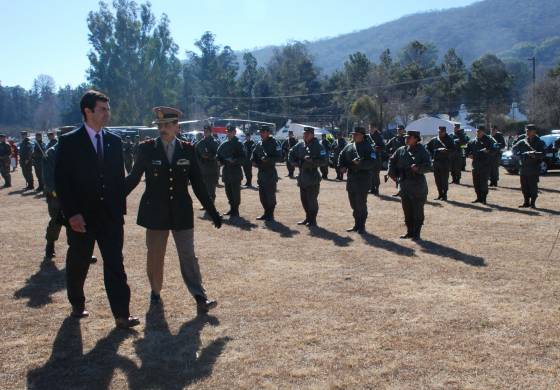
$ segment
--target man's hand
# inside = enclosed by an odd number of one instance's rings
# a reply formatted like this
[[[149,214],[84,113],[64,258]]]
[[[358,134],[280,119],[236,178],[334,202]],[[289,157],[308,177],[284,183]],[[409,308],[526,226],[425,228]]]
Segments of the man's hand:
[[[217,212],[212,216],[213,224],[217,229],[220,229],[222,225],[222,219],[221,215]]]
[[[81,214],[77,214],[69,218],[69,224],[73,231],[80,233],[86,233],[86,224],[84,219],[82,215]]]
[[[418,165],[417,167],[414,163],[411,167],[410,167],[413,172],[418,173],[419,171]]]

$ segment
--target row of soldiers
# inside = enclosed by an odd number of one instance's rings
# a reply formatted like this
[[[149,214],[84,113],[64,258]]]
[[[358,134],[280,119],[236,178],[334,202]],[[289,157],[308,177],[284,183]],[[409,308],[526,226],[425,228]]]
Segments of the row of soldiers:
[[[404,127],[398,127],[398,134],[386,143],[375,125],[371,123],[369,133],[362,127],[356,127],[352,134],[352,142],[348,142],[339,135],[332,146],[324,137],[319,141],[315,136],[313,127],[305,127],[302,141],[298,142],[292,134],[282,146],[273,136],[268,126],[261,126],[259,133],[261,141],[256,143],[248,136],[243,143],[237,138],[235,126],[227,126],[227,140],[221,144],[213,135],[211,126],[204,126],[204,136],[195,143],[194,148],[206,188],[211,199],[215,200],[220,171],[230,209],[224,214],[232,218],[239,217],[243,175],[246,179],[244,187],[252,187],[252,167],[258,167],[257,181],[260,201],[264,211],[258,220],[273,221],[276,204],[276,188],[278,180],[276,164],[281,161],[285,145],[290,145],[286,158],[288,166],[293,168],[287,175],[294,177],[294,170],[298,168],[297,183],[305,216],[298,224],[312,227],[317,226],[318,202],[321,180],[327,178],[329,159],[334,160],[338,181],[347,175],[346,188],[350,205],[353,211],[354,225],[346,231],[364,233],[368,214],[367,203],[368,193],[379,194],[380,177],[383,153],[390,152],[387,175],[397,183],[408,232],[401,237],[419,239],[424,219],[424,205],[427,199],[428,190],[425,173],[433,171],[438,193],[437,200],[447,200],[448,186],[450,174],[454,183],[460,184],[462,170],[467,157],[472,159],[472,177],[476,198],[474,202],[486,203],[489,185],[497,185],[498,177],[494,169],[505,143],[501,134],[493,129],[493,135],[487,134],[484,126],[478,126],[476,138],[470,140],[460,128],[456,127],[453,134],[447,134],[446,127],[440,127],[438,136],[432,139],[424,146],[419,133],[415,131],[404,132]],[[534,207],[538,193],[539,164],[544,155],[544,143],[536,135],[536,127],[528,124],[525,135],[518,137],[513,146],[513,152],[521,158],[520,178],[524,201],[520,207]],[[57,140],[49,134],[49,144],[45,145],[37,138],[31,156],[41,153],[41,184],[45,175],[47,199],[51,216],[57,215],[51,168],[52,160],[47,158]],[[54,254],[54,242],[58,237],[59,225],[47,228],[47,254]],[[26,148],[29,140],[24,132],[21,151],[26,155]]]

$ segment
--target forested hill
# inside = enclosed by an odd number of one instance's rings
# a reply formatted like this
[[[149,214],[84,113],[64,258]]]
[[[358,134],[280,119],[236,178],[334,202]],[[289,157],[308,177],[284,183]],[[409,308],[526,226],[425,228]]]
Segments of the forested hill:
[[[550,68],[560,60],[560,0],[484,0],[465,7],[416,14],[404,17],[388,23],[340,36],[306,43],[318,66],[328,73],[341,67],[350,54],[360,51],[366,53],[370,59],[377,61],[380,53],[388,47],[394,54],[411,41],[416,40],[435,44],[441,56],[449,48],[455,48],[467,64],[486,53],[496,54],[503,59],[513,59],[525,61],[535,55],[540,68]],[[271,46],[252,51],[259,64],[266,64],[270,58],[275,47]]]

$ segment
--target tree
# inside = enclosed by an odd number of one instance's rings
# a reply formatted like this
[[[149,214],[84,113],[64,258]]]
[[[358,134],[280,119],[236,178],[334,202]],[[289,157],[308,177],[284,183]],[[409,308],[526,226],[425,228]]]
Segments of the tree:
[[[441,78],[434,83],[434,90],[436,97],[432,111],[439,113],[446,113],[451,118],[457,115],[461,105],[467,79],[467,72],[463,60],[459,57],[454,49],[449,49],[445,55],[442,62],[439,73]]]
[[[100,2],[98,11],[89,13],[87,21],[90,32],[88,38],[92,48],[88,56],[91,65],[88,71],[88,79],[92,86],[108,94],[111,99],[113,122],[117,124],[141,124],[147,122],[152,117],[151,108],[157,105],[177,105],[180,85],[180,64],[176,56],[178,49],[170,35],[169,20],[164,13],[158,23],[152,12],[150,3],[139,5],[133,0],[114,0],[111,9],[106,2]]]
[[[351,113],[363,124],[371,122],[377,123],[379,118],[379,113],[378,115],[376,104],[372,98],[366,95],[363,95],[354,102],[351,107]]]
[[[545,129],[560,128],[560,74],[555,71],[551,71],[546,77],[536,83],[536,85],[528,91],[529,98],[533,102],[529,106],[529,114],[530,120],[540,127]],[[560,69],[560,66],[555,69]]]
[[[34,127],[39,130],[44,131],[56,126],[59,120],[59,112],[54,91],[56,87],[54,79],[50,76],[41,74],[34,80],[31,93],[31,97],[35,107],[33,119]]]
[[[494,55],[488,55],[484,56],[472,63],[466,87],[467,107],[471,113],[470,120],[474,123],[483,121],[488,127],[495,117],[502,115],[508,112],[510,106],[511,82],[511,78],[507,71],[504,63]]]

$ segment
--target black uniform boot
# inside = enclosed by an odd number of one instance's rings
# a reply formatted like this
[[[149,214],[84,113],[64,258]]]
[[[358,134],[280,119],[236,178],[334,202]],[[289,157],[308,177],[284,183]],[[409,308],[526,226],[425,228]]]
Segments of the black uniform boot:
[[[51,260],[54,256],[55,258],[55,253],[54,242],[47,242],[45,250],[45,260]]]
[[[536,209],[536,197],[535,197],[531,199],[530,206],[532,209]]]

